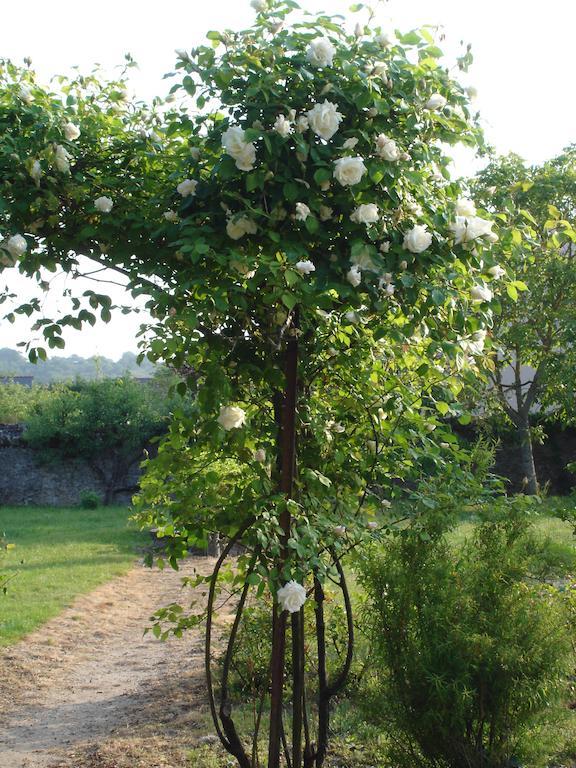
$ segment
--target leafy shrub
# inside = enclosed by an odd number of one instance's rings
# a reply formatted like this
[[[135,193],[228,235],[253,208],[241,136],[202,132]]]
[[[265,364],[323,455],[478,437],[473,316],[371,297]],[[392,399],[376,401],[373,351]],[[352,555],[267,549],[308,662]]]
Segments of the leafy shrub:
[[[37,408],[41,407],[49,400],[56,395],[57,390],[52,390],[46,387],[35,385],[31,387],[26,387],[9,381],[0,385],[0,424],[16,424],[24,422]]]
[[[168,416],[168,403],[159,397],[157,392],[130,379],[79,382],[69,387],[63,387],[50,398],[37,406],[28,418],[24,437],[42,460],[50,462],[80,459],[88,463],[101,481],[105,489],[104,504],[111,503],[117,485],[132,465],[143,458],[143,450],[151,438],[165,430]]]
[[[94,509],[98,508],[102,504],[102,500],[100,496],[96,491],[89,490],[85,490],[80,492],[80,506],[84,509]]]
[[[573,669],[574,655],[568,618],[559,589],[534,579],[533,566],[541,567],[544,560],[537,556],[525,511],[511,504],[495,503],[496,509],[474,528],[471,537],[457,545],[446,530],[438,529],[438,516],[430,527],[411,528],[396,534],[385,548],[371,550],[360,560],[361,577],[368,593],[367,619],[371,624],[375,656],[366,689],[372,717],[391,726],[402,746],[391,756],[397,765],[496,768],[530,755],[533,761],[550,747],[554,717],[562,717],[561,701],[567,694],[567,675]]]

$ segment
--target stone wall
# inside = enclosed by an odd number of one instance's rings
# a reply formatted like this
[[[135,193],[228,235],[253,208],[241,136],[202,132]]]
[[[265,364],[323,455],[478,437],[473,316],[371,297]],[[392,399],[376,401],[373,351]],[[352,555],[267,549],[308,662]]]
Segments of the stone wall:
[[[95,491],[104,497],[105,487],[92,468],[83,462],[76,461],[54,464],[43,464],[39,462],[35,453],[22,440],[23,429],[21,425],[0,425],[0,504],[14,505],[74,506],[79,504],[82,491]],[[115,489],[113,503],[120,504],[128,504],[138,485],[140,471],[136,461],[125,477],[120,478]]]

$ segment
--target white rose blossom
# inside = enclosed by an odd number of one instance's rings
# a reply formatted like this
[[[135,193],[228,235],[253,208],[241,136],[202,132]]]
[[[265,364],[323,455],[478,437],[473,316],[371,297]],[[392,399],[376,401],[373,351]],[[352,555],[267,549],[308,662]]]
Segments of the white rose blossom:
[[[94,203],[96,210],[102,213],[110,213],[113,207],[113,202],[111,198],[105,196],[101,196],[94,201]]]
[[[17,234],[10,237],[7,241],[6,245],[6,249],[14,259],[18,259],[26,252],[27,248],[27,241],[21,234]]]
[[[263,13],[266,9],[266,4],[265,0],[251,0],[251,7],[259,13]]]
[[[388,282],[384,283],[381,279],[379,282],[379,286],[380,290],[384,290],[384,292],[387,296],[391,296],[394,295],[395,291],[395,285],[392,283]]]
[[[266,453],[265,449],[261,448],[258,448],[254,453],[254,460],[259,463],[264,463],[266,460]]]
[[[296,130],[300,133],[306,132],[309,128],[309,122],[308,117],[302,115],[297,118],[296,123]]]
[[[70,163],[71,155],[67,151],[62,145],[57,145],[55,148],[55,155],[54,164],[58,171],[62,173],[66,174],[70,172]]]
[[[438,93],[434,93],[428,100],[425,105],[426,109],[433,111],[440,110],[444,108],[447,104],[447,100],[442,94]]]
[[[473,302],[487,302],[491,301],[492,297],[492,291],[488,288],[479,284],[472,287],[471,292],[471,297]]]
[[[80,136],[81,132],[79,127],[72,123],[68,122],[63,126],[63,130],[66,140],[71,141],[75,140]]]
[[[387,241],[383,242],[379,247],[380,252],[384,253],[388,253],[390,250],[391,243]]]
[[[361,282],[361,271],[357,265],[353,265],[346,275],[347,280],[353,287],[357,287]]]
[[[282,611],[286,610],[290,613],[298,613],[303,606],[306,600],[306,590],[302,585],[295,581],[291,580],[277,591],[277,597],[278,603]]]
[[[226,231],[229,237],[234,240],[238,240],[247,234],[255,234],[257,231],[257,224],[246,216],[242,216],[236,219],[229,219],[226,226]]]
[[[291,124],[289,120],[282,114],[277,116],[273,128],[278,134],[284,138],[287,138],[291,134],[293,129]]]
[[[468,96],[471,100],[473,100],[478,97],[478,92],[477,88],[473,86],[468,86],[465,90]]]
[[[338,110],[339,106],[325,99],[323,103],[316,103],[313,108],[307,112],[308,121],[311,128],[317,136],[327,141],[336,133],[343,116]]]
[[[379,267],[375,263],[372,257],[371,251],[369,247],[364,247],[353,252],[350,259],[352,265],[358,268],[359,270],[378,271]]]
[[[166,221],[174,223],[175,222],[179,221],[179,217],[177,212],[173,210],[168,210],[163,213],[163,217]]]
[[[327,221],[332,217],[333,213],[333,209],[330,207],[325,205],[321,205],[319,209],[319,217],[321,221]]]
[[[486,330],[481,329],[470,336],[469,338],[461,340],[460,345],[464,352],[475,355],[481,355],[484,349],[485,341],[487,334]]]
[[[345,140],[342,146],[343,149],[353,149],[358,143],[359,139],[357,137],[353,137]]]
[[[380,33],[375,37],[376,42],[383,47],[386,47],[394,44],[395,38],[393,34],[387,33]]]
[[[31,92],[29,88],[25,85],[21,85],[19,89],[19,96],[22,101],[28,105],[30,105],[33,101],[33,97]]]
[[[334,161],[334,176],[339,183],[343,186],[352,186],[358,184],[362,179],[367,170],[362,157],[344,157]]]
[[[311,212],[309,207],[305,203],[297,202],[295,208],[296,208],[295,219],[298,221],[306,221]]]
[[[461,244],[470,242],[480,237],[486,236],[491,241],[497,240],[497,235],[492,232],[494,222],[475,216],[457,216],[455,221],[448,226],[453,233],[455,244]]]
[[[376,137],[376,151],[379,156],[390,162],[394,162],[398,160],[401,154],[394,140],[388,138],[385,134],[381,133]]]
[[[375,530],[378,528],[378,524],[379,525],[377,521],[368,521],[367,526],[368,529],[371,530]]]
[[[333,532],[335,536],[340,537],[341,537],[345,536],[346,532],[346,527],[343,525],[338,525],[333,528]]]
[[[184,198],[188,196],[194,196],[196,193],[196,189],[199,182],[195,180],[185,179],[177,185],[176,190],[180,195]]]
[[[464,198],[459,198],[456,203],[456,212],[457,216],[472,217],[476,215],[476,208],[474,202],[468,199]]]
[[[324,37],[320,37],[311,42],[306,52],[306,57],[309,63],[316,67],[322,68],[332,66],[333,60],[336,50],[334,46],[328,38]]]
[[[412,252],[413,253],[420,253],[427,249],[432,242],[432,234],[427,229],[425,225],[416,225],[404,235],[403,247]]]
[[[244,426],[246,415],[243,409],[237,406],[222,406],[217,421],[226,431]]]
[[[500,278],[506,274],[506,271],[499,265],[494,265],[488,269],[488,273],[495,279],[499,279]]]
[[[40,162],[37,160],[35,160],[32,165],[29,173],[31,177],[35,183],[37,187],[39,187],[42,174],[42,168]]]
[[[376,223],[379,219],[379,213],[377,205],[373,203],[361,204],[354,210],[350,217],[352,221],[361,224],[371,224]]]
[[[246,132],[239,126],[231,126],[222,136],[222,145],[224,149],[236,162],[236,166],[239,170],[248,171],[252,170],[256,159],[256,152],[255,145],[251,142],[247,142],[244,137]]]
[[[300,261],[296,263],[294,268],[302,275],[308,275],[316,270],[315,266],[312,261],[308,260]]]
[[[406,260],[402,260],[399,264],[399,266],[400,270],[404,271],[406,270],[408,266],[408,262]]]

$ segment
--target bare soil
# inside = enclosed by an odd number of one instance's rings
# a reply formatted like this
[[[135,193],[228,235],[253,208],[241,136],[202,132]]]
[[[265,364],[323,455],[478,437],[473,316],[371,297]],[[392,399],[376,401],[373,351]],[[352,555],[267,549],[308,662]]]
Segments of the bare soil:
[[[178,768],[187,766],[186,753],[209,728],[203,669],[203,646],[201,634],[196,631],[162,642],[143,632],[153,611],[172,602],[190,603],[191,590],[182,591],[181,578],[196,570],[208,574],[214,562],[211,558],[189,558],[179,572],[138,567],[76,600],[71,607],[17,644],[0,653],[0,768]]]

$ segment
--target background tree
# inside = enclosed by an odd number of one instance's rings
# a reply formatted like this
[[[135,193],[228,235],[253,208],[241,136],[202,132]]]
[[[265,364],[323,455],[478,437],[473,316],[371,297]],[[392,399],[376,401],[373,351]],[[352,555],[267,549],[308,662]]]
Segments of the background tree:
[[[80,458],[90,466],[102,482],[105,489],[104,504],[110,504],[119,488],[119,480],[125,477],[130,468],[143,459],[144,449],[152,438],[160,434],[165,427],[168,415],[168,403],[159,398],[155,390],[127,379],[75,383],[72,387],[62,387],[52,392],[50,396],[38,402],[26,419],[25,439],[44,461],[73,461]]]
[[[557,157],[539,166],[528,167],[518,156],[512,155],[492,161],[476,178],[473,184],[474,198],[487,209],[506,212],[506,225],[500,228],[501,241],[508,256],[501,263],[506,273],[517,280],[508,284],[506,294],[499,297],[500,306],[492,330],[493,368],[489,378],[500,407],[517,432],[528,493],[537,493],[538,485],[533,453],[530,422],[531,414],[536,407],[556,412],[568,421],[574,418],[574,381],[576,373],[574,349],[576,334],[576,234],[574,227],[576,212],[576,148],[570,147]]]
[[[5,64],[0,99],[0,225],[7,233],[4,262],[43,282],[43,267],[81,274],[79,254],[122,275],[133,294],[148,294],[155,317],[142,353],[190,375],[178,387],[196,391],[196,410],[176,416],[159,462],[189,458],[195,469],[195,507],[184,507],[182,484],[141,513],[145,522],[159,520],[173,538],[172,561],[185,553],[188,541],[211,530],[222,530],[231,537],[209,580],[206,665],[211,710],[221,742],[243,768],[258,764],[257,730],[251,750],[236,730],[228,684],[230,661],[249,590],[272,596],[268,768],[278,768],[283,747],[295,768],[323,764],[328,744],[330,700],[345,684],[353,647],[353,618],[341,558],[368,536],[367,522],[406,467],[444,464],[444,445],[431,449],[440,417],[450,414],[455,372],[481,349],[483,328],[490,323],[492,221],[477,215],[470,229],[460,213],[470,205],[449,177],[443,143],[482,143],[463,88],[441,63],[442,52],[427,29],[394,37],[362,20],[349,35],[338,18],[298,14],[290,26],[286,19],[298,8],[292,0],[254,0],[256,24],[246,31],[208,32],[209,45],[180,53],[168,106],[156,101],[150,108],[127,101],[123,83],[101,83],[96,75],[60,84],[66,99],[37,86],[31,73]],[[212,684],[211,628],[220,570],[230,547],[239,540],[247,548],[232,579],[240,599],[223,664],[218,706]],[[343,668],[329,680],[325,660],[324,583],[332,579],[342,592],[349,638]],[[62,328],[111,317],[111,300],[103,293],[90,292],[73,300],[69,314],[36,322],[50,346],[61,347]],[[317,644],[317,728],[313,728],[307,695],[302,606],[314,594]],[[228,498],[212,505],[223,460],[245,468]],[[284,659],[287,636],[292,644],[291,734],[285,726]],[[402,357],[415,362],[413,381],[420,382],[411,400],[400,393]],[[31,313],[41,308],[33,299],[14,308],[13,313]],[[30,345],[30,358],[44,357],[45,349]],[[472,59],[467,51],[458,63],[464,69]]]

